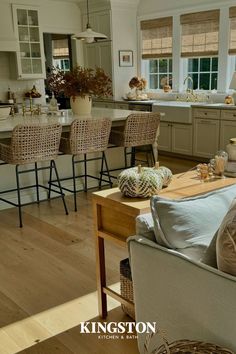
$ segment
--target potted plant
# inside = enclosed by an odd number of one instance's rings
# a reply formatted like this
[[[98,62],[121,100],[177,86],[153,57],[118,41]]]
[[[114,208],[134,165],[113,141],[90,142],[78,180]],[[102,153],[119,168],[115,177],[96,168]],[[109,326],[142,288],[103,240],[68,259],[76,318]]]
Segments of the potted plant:
[[[92,96],[99,97],[106,97],[112,95],[111,84],[111,79],[107,76],[102,68],[96,68],[95,70],[90,68],[85,68],[78,66],[68,72],[64,72],[56,68],[53,69],[47,80],[50,90],[57,94],[64,93],[65,96],[70,98],[70,102],[72,110],[74,114],[87,114],[91,113]]]
[[[129,86],[132,90],[135,89],[135,93],[133,94],[132,92],[127,95],[128,99],[132,99],[141,100],[147,99],[147,95],[144,91],[146,87],[147,83],[146,79],[134,76],[129,82]]]

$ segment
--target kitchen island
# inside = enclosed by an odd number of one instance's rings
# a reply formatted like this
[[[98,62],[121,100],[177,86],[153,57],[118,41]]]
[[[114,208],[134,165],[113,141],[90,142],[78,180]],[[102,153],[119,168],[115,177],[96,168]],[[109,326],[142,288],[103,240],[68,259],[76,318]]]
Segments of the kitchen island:
[[[45,115],[27,116],[17,115],[13,117],[9,117],[5,120],[0,120],[0,139],[10,138],[13,130],[16,125],[21,124],[33,123],[38,124],[43,124],[55,122],[61,123],[64,131],[68,131],[71,123],[75,118],[82,119],[109,118],[112,120],[112,126],[123,126],[128,116],[132,113],[141,113],[139,112],[119,109],[101,108],[92,108],[91,115],[85,115],[77,116],[72,114],[71,111],[64,111],[62,116],[60,110],[57,115],[49,116]],[[14,166],[10,165],[1,165],[0,168],[1,179],[0,188],[1,191],[15,188],[15,177]],[[117,168],[124,166],[124,161],[123,148],[114,148],[112,149],[108,149],[106,153],[109,167],[110,169]],[[68,177],[72,175],[71,156],[69,155],[60,155],[57,160],[57,166],[59,170],[60,177]],[[36,196],[34,190],[23,190],[22,195],[23,201],[24,203],[34,201]],[[88,167],[88,173],[94,175],[99,175],[100,167],[100,161],[92,161]],[[34,183],[33,174],[21,175],[22,186],[32,184]],[[47,184],[48,180],[48,173],[45,171],[40,171],[39,178],[41,183]],[[97,187],[97,182],[90,180],[88,188]],[[13,200],[16,198],[15,193],[8,193],[6,197]],[[0,209],[9,207],[9,205],[1,202]],[[83,188],[83,180],[81,179],[78,184],[78,188]],[[46,195],[45,191],[42,191],[41,199],[45,199]],[[82,170],[82,166],[78,166],[78,173],[81,174]],[[70,181],[67,181],[67,187],[70,187]],[[45,161],[41,164],[44,165]]]
[[[82,115],[78,116],[74,115],[70,110],[55,112],[57,113],[49,116],[45,114],[32,116],[29,114],[23,117],[22,115],[16,115],[13,117],[9,116],[6,120],[0,120],[0,139],[12,137],[11,136],[12,131],[16,125],[21,124],[27,124],[34,123],[36,124],[58,122],[62,125],[63,131],[67,131],[72,121],[77,118],[82,119],[105,118],[110,118],[112,121],[112,126],[120,126],[124,125],[126,118],[132,113],[139,113],[141,112],[120,109],[104,108],[95,108],[93,107],[90,115]]]

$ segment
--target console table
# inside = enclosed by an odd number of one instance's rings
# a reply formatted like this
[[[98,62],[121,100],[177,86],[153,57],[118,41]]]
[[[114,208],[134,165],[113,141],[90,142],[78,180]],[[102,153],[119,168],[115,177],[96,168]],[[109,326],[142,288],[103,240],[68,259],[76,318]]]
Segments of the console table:
[[[116,244],[126,247],[126,241],[128,237],[135,234],[135,220],[138,215],[150,212],[150,199],[127,198],[122,195],[117,187],[110,189],[93,193],[92,197],[93,201],[94,219],[95,230],[96,250],[97,287],[98,295],[99,315],[104,319],[107,315],[107,294],[125,305],[131,307],[134,305],[125,299],[119,294],[114,291],[107,286],[106,281],[105,251],[104,244],[105,240],[110,241]],[[201,182],[196,176],[196,172],[187,172],[186,174],[174,175],[172,182],[168,187],[160,191],[159,195],[167,198],[178,199],[206,193],[218,189],[231,185],[236,183],[236,179],[232,178],[218,179],[214,179],[207,182]]]

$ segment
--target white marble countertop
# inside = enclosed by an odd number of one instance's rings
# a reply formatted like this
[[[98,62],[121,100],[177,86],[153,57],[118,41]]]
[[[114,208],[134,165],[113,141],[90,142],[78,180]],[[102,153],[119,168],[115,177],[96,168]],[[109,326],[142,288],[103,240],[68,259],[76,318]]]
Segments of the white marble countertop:
[[[140,111],[134,111],[117,109],[103,108],[92,108],[92,111],[90,115],[80,115],[82,116],[73,115],[70,110],[64,111],[66,116],[62,116],[59,110],[58,115],[53,115],[49,116],[44,114],[39,116],[37,115],[34,116],[28,115],[24,117],[21,115],[17,115],[13,117],[10,116],[3,120],[0,120],[0,137],[2,138],[9,137],[9,134],[13,129],[16,125],[21,124],[33,123],[38,124],[44,124],[52,122],[59,122],[64,127],[68,127],[74,119],[80,118],[81,119],[106,118],[110,118],[114,124],[120,122],[125,121],[128,116],[132,113],[140,113]]]
[[[192,107],[190,108],[199,107],[206,108],[225,109],[236,109],[236,105],[231,105],[222,103],[218,103],[198,102],[193,102],[187,101],[189,102],[183,101],[170,101],[158,100],[153,103],[154,107],[155,106],[182,107]]]

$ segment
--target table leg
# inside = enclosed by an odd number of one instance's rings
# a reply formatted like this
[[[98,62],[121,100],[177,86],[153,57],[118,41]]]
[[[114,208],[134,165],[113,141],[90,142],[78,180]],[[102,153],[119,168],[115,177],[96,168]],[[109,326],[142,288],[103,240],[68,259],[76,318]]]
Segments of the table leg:
[[[106,286],[106,282],[105,261],[105,257],[104,240],[103,238],[97,237],[97,283],[98,299],[98,303],[99,313],[100,317],[105,318],[107,317],[107,295],[103,292],[103,288]]]
[[[95,227],[96,249],[96,262],[97,280],[98,302],[99,315],[103,318],[106,318],[107,314],[107,295],[103,292],[103,288],[106,287],[106,281],[105,258],[105,254],[104,239],[100,237],[99,237],[98,233],[99,229],[101,226],[101,206],[97,204],[94,204],[94,213]]]

